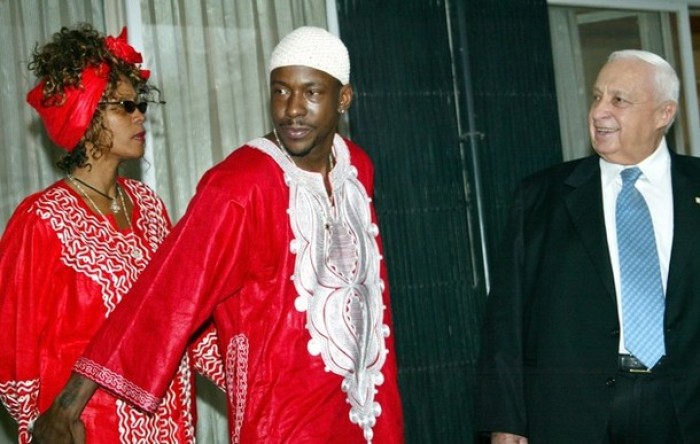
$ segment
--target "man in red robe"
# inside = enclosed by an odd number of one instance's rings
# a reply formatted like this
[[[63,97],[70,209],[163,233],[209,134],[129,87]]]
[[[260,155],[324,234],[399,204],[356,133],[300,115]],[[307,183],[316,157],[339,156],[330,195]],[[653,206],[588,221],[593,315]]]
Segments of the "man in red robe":
[[[159,401],[192,334],[212,316],[218,330],[221,355],[225,362],[230,443],[403,443],[403,428],[385,263],[373,205],[373,168],[369,157],[352,142],[336,134],[339,118],[352,103],[353,91],[349,83],[350,65],[347,50],[340,40],[321,28],[301,27],[286,36],[274,50],[270,61],[271,109],[274,131],[243,146],[205,174],[187,211],[134,286],[76,364],[72,378],[49,411],[38,419],[34,432],[38,442],[71,443],[74,431],[80,429],[79,412],[98,384],[150,412]]]

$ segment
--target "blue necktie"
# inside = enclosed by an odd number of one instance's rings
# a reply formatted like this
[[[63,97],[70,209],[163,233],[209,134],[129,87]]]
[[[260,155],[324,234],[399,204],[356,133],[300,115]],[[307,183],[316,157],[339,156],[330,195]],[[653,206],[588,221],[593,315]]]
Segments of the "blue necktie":
[[[616,224],[620,269],[622,310],[625,342],[625,348],[648,368],[652,368],[665,353],[663,330],[664,306],[664,299],[658,255],[650,213],[643,197],[634,185],[641,173],[638,167],[621,170],[622,187],[616,202]]]

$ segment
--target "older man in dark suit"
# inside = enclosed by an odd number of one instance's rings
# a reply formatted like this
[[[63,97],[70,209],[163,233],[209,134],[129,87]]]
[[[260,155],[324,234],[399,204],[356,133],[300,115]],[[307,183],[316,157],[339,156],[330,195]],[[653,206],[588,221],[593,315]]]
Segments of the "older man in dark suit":
[[[669,150],[664,136],[677,112],[679,80],[668,62],[646,51],[626,50],[613,53],[600,72],[594,87],[588,125],[596,155],[556,166],[525,179],[516,192],[504,248],[486,310],[478,380],[477,427],[491,433],[491,442],[500,444],[573,443],[700,443],[700,255],[694,252],[700,241],[700,159],[678,155]]]

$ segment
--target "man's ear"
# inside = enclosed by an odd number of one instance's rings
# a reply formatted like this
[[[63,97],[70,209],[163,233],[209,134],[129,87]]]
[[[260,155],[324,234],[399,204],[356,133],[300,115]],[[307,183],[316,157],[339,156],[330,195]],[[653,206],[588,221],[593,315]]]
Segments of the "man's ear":
[[[678,105],[675,101],[668,100],[660,105],[659,118],[659,127],[667,127],[673,120],[677,112]]]
[[[348,110],[351,105],[353,97],[353,90],[351,84],[346,84],[341,87],[339,94],[339,101],[338,112],[341,114]]]

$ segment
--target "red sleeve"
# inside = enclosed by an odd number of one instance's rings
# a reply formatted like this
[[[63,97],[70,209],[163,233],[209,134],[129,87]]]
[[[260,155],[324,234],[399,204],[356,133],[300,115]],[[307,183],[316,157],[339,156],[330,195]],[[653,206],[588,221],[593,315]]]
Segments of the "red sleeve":
[[[245,261],[239,258],[247,256],[246,227],[243,222],[245,209],[231,199],[231,180],[226,178],[226,174],[210,172],[204,178],[186,213],[156,253],[135,284],[100,330],[76,364],[75,369],[117,395],[148,411],[155,409],[175,372],[190,339],[211,316],[216,305],[236,293],[241,286],[245,275]]]
[[[40,334],[46,321],[45,313],[41,310],[50,292],[49,279],[45,279],[52,274],[52,266],[58,259],[59,248],[53,232],[36,214],[32,207],[33,198],[28,198],[17,209],[8,224],[0,243],[0,331],[3,337],[0,349],[0,399],[17,423],[20,443],[29,442],[28,425],[39,415]]]

